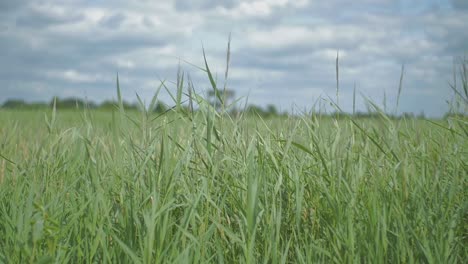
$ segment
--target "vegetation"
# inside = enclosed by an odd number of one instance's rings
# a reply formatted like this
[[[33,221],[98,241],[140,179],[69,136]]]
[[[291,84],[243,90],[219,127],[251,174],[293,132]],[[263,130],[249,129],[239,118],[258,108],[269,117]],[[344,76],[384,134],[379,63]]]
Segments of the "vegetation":
[[[8,100],[3,103],[0,108],[12,110],[45,110],[52,109],[55,102],[56,106],[56,109],[63,110],[80,110],[87,109],[108,110],[106,111],[116,110],[119,104],[118,102],[107,100],[99,104],[87,101],[77,98],[66,98],[62,99],[58,98],[54,98],[48,104],[39,102],[30,103],[23,100],[13,99]],[[264,117],[273,116],[277,116],[279,113],[274,105],[269,105],[264,109],[258,106],[250,105],[245,110],[246,113],[259,115]],[[166,104],[159,100],[152,110],[153,112],[160,113],[166,112],[169,108]],[[134,104],[124,101],[122,104],[125,109],[130,110],[140,110],[138,104]],[[221,106],[219,101],[211,99],[211,103],[218,111]],[[232,111],[231,114],[234,114],[240,111]],[[210,90],[210,98],[212,94]]]
[[[94,102],[85,100],[78,98],[66,98],[62,99],[54,97],[49,103],[40,102],[36,102],[30,103],[23,100],[14,99],[6,100],[0,108],[16,110],[39,109],[45,110],[53,108],[55,104],[56,109],[62,110],[69,109],[73,110],[92,109],[97,109],[110,110],[115,108],[118,104],[114,101],[105,101],[98,105]],[[124,101],[123,106],[128,109],[138,110],[138,105],[129,103]]]
[[[37,102],[30,103],[23,100],[11,99],[4,102],[0,109],[13,110],[41,110],[46,111],[52,109],[54,104],[54,100],[56,100],[56,109],[61,110],[81,110],[88,109],[109,111],[113,111],[117,110],[119,103],[115,101],[108,100],[98,104],[94,102],[90,102],[77,98],[66,98],[64,99],[56,98],[51,100],[49,104]],[[240,113],[257,116],[265,118],[274,117],[286,117],[290,114],[286,112],[280,113],[274,105],[270,104],[264,108],[254,105],[250,105],[242,109],[234,109],[227,113],[234,117]],[[340,119],[352,118],[356,119],[363,118],[372,118],[379,119],[381,114],[377,111],[371,112],[357,112],[353,114],[338,112],[327,113],[323,112],[317,113],[313,112],[312,115]],[[393,115],[385,112],[386,117],[390,119],[425,119],[424,113],[417,115],[410,113],[403,113],[400,115]],[[163,113],[170,110],[170,106],[159,100],[152,111],[156,113]],[[123,101],[123,107],[129,111],[139,111],[139,105]],[[467,115],[462,112],[449,112],[444,115],[444,119],[451,117],[458,117],[463,118]],[[219,111],[221,106],[219,102],[212,99],[212,93],[210,92],[209,102],[215,109]],[[186,110],[189,107],[185,106]]]
[[[0,263],[89,263],[93,262],[152,263],[194,262],[235,263],[421,263],[461,263],[468,258],[468,222],[467,177],[468,121],[465,116],[453,115],[444,120],[391,119],[375,105],[376,119],[359,119],[344,114],[339,117],[315,115],[264,118],[242,112],[235,116],[226,114],[233,108],[221,100],[219,110],[202,97],[190,92],[189,104],[197,107],[197,111],[182,104],[184,80],[177,81],[173,107],[154,114],[160,89],[170,90],[163,82],[148,107],[139,100],[138,111],[128,111],[120,95],[120,88],[117,80],[118,101],[111,111],[98,111],[85,107],[77,111],[60,111],[56,101],[46,113],[38,111],[0,109]],[[217,87],[206,62],[205,69],[214,91]]]

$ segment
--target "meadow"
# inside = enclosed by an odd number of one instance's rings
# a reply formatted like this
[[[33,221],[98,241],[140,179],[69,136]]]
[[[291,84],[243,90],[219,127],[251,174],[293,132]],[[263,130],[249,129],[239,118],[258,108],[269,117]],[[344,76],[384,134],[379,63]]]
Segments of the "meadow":
[[[229,115],[189,91],[189,105],[196,104],[197,110],[182,106],[183,85],[179,79],[173,107],[161,115],[148,110],[157,100],[155,98],[147,109],[141,102],[141,111],[125,111],[117,84],[119,103],[110,111],[101,111],[84,108],[72,111],[53,108],[44,111],[0,109],[0,263],[462,263],[468,259],[468,184],[467,173],[468,125],[466,117],[454,115],[440,120],[389,117],[380,110],[374,118],[358,118],[348,115],[334,117],[305,113],[301,115],[263,118],[255,115]],[[216,86],[208,69],[208,76],[216,92]]]

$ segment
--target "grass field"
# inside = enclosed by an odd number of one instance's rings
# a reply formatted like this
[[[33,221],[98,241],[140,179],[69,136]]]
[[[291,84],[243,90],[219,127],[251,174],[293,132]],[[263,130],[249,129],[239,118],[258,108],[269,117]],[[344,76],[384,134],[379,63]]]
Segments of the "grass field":
[[[196,112],[182,102],[184,85],[183,76],[179,73],[173,109],[162,114],[151,112],[157,101],[157,94],[146,109],[139,97],[141,111],[125,111],[117,78],[118,103],[113,111],[82,109],[74,111],[53,109],[32,111],[0,109],[0,263],[451,263],[464,263],[468,257],[468,119],[462,115],[436,120],[390,118],[374,105],[379,114],[367,119],[344,115],[335,117],[311,114],[299,116],[262,118],[254,115],[227,115],[223,109],[215,109],[204,99],[188,90],[188,105],[196,105]],[[467,73],[464,67],[463,90],[452,87],[463,103],[468,102]],[[205,69],[216,96],[223,101],[205,59]]]
[[[193,113],[174,110],[163,115],[146,113],[115,111],[0,111],[0,263],[100,263],[105,262],[136,263],[187,262],[243,263],[461,263],[468,258],[467,120],[455,117],[437,121],[409,119],[393,120],[384,118],[362,119],[310,116],[262,119],[254,116],[231,117],[218,114],[207,106]]]

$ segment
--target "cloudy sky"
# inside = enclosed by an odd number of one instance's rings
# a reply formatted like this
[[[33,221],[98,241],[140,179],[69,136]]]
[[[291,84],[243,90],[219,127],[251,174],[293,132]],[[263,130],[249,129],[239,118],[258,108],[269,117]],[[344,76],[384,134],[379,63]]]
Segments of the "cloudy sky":
[[[448,108],[447,103],[453,96],[448,84],[453,78],[454,58],[468,53],[468,34],[466,28],[468,17],[468,1],[464,0],[256,0],[113,0],[0,0],[0,103],[12,97],[29,101],[49,101],[53,96],[66,97],[84,97],[97,102],[115,98],[115,76],[119,73],[124,94],[129,101],[136,100],[135,92],[149,101],[161,80],[175,81],[178,62],[194,81],[196,90],[201,92],[210,86],[205,74],[184,61],[203,66],[202,43],[205,48],[210,66],[222,84],[225,70],[227,38],[232,32],[230,76],[227,85],[235,91],[237,97],[247,97],[249,102],[260,105],[274,104],[282,110],[297,109],[309,109],[321,98],[336,99],[335,61],[337,50],[340,55],[340,80],[339,103],[342,108],[351,112],[353,103],[352,97],[354,84],[358,93],[357,108],[364,111],[363,95],[382,105],[385,96],[389,112],[395,109],[401,66],[405,64],[405,74],[399,112],[406,111],[440,117]],[[162,94],[162,100],[170,104],[170,96]]]

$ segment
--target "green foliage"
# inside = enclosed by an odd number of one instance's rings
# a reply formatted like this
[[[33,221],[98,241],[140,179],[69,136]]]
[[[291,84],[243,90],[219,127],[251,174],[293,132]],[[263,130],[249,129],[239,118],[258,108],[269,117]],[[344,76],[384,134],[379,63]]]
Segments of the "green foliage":
[[[58,108],[49,129],[41,120],[41,112],[3,111],[0,120],[0,263],[39,262],[130,262],[134,263],[201,262],[251,263],[266,262],[310,263],[321,262],[414,262],[447,263],[461,262],[467,258],[466,235],[467,182],[464,151],[468,146],[463,130],[467,128],[463,120],[434,121],[437,125],[423,120],[409,119],[394,120],[374,119],[353,120],[313,117],[306,116],[263,120],[258,116],[247,116],[235,119],[216,114],[215,109],[205,107],[188,120],[184,112],[169,111],[163,115],[148,113],[139,118],[137,112],[126,113],[122,120],[113,118],[112,112],[61,112]]]
[[[54,103],[56,104],[56,108],[59,109],[77,109],[92,108],[96,108],[96,104],[92,102],[90,102],[77,98],[66,98],[62,99],[58,98],[53,98],[49,104],[50,107],[53,107]]]
[[[277,112],[274,108],[248,107],[245,113],[234,116],[226,115],[201,96],[190,93],[190,100],[199,107],[197,111],[184,107],[184,74],[179,74],[173,108],[157,105],[159,89],[171,90],[163,82],[146,110],[138,95],[139,111],[126,111],[117,78],[118,102],[106,104],[120,111],[96,111],[86,107],[73,111],[62,111],[59,100],[54,101],[54,108],[43,111],[16,111],[2,109],[0,117],[0,254],[0,263],[303,263],[462,263],[467,259],[468,179],[466,170],[467,120],[453,115],[444,120],[428,120],[411,118],[393,119],[378,109],[372,118],[362,118],[341,114],[336,116],[310,115],[263,118],[264,114]],[[206,62],[206,71],[214,92],[219,90]]]
[[[2,106],[2,108],[9,109],[30,109],[28,110],[37,109],[43,109],[47,108],[47,105],[44,103],[28,103],[23,100],[14,99],[10,99],[10,100],[5,101]]]
[[[162,102],[160,101],[158,101],[155,105],[153,110],[154,112],[159,113],[163,113],[167,111],[168,110],[168,106]]]
[[[119,103],[115,101],[110,101],[109,100],[102,102],[99,106],[95,107],[98,109],[105,110],[110,110],[115,109],[119,107]],[[138,105],[123,101],[122,104],[125,109],[134,110],[138,110]]]

